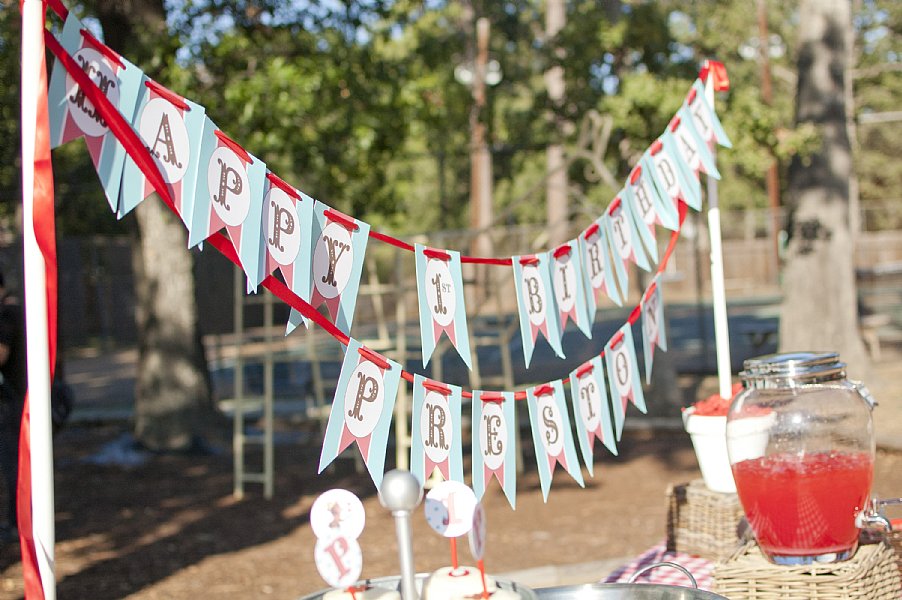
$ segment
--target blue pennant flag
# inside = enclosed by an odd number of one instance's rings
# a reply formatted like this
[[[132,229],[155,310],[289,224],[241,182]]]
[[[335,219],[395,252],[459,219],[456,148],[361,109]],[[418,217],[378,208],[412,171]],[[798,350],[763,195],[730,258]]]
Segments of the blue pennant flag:
[[[697,78],[684,103],[692,116],[695,127],[702,139],[712,148],[715,143],[728,148],[732,147],[732,144],[727,136],[715,111],[706,98],[704,82]]]
[[[521,337],[524,351],[525,365],[529,366],[539,331],[545,336],[557,356],[565,358],[561,345],[561,333],[554,305],[554,298],[549,271],[550,254],[546,252],[541,254],[513,257],[514,278],[519,312]]]
[[[716,167],[715,161],[707,142],[703,139],[696,129],[693,118],[687,106],[683,105],[678,111],[677,114],[671,122],[670,129],[677,142],[679,154],[695,175],[696,182],[700,171],[716,179],[720,179],[720,174]]]
[[[631,325],[627,322],[621,328],[607,343],[604,350],[605,359],[613,412],[616,438],[619,442],[621,438],[627,405],[631,401],[642,413],[646,412],[644,397],[641,386],[631,329]]]
[[[650,162],[653,167],[651,171],[660,194],[671,201],[678,213],[678,201],[682,201],[695,210],[701,210],[701,190],[697,175],[683,159],[679,152],[678,143],[668,128],[659,138],[652,150]]]
[[[445,481],[451,480],[464,483],[462,453],[461,388],[433,381],[414,374],[411,426],[410,470],[423,485],[437,467]]]
[[[419,311],[422,346],[423,366],[428,364],[440,336],[444,332],[468,367],[472,368],[467,319],[460,256],[459,252],[427,248],[420,244],[415,244],[415,253]]]
[[[584,281],[584,273],[581,263],[578,240],[572,240],[567,243],[558,247],[553,254],[553,260],[550,266],[553,272],[551,277],[561,332],[563,332],[568,321],[573,321],[588,339],[592,337],[592,317],[594,317],[594,309],[590,317]]]
[[[610,298],[616,305],[621,306],[622,302],[617,286],[612,258],[607,236],[607,228],[604,223],[605,215],[583,231],[578,240],[582,258],[581,265],[584,271],[583,276],[585,283],[587,309],[591,320],[594,320],[598,306],[603,296]]]
[[[607,390],[605,383],[604,370],[600,356],[597,356],[570,373],[571,398],[577,437],[584,462],[590,474],[594,477],[594,440],[599,439],[612,454],[617,455],[616,442],[613,429]]]
[[[663,298],[661,288],[661,277],[659,273],[650,284],[648,293],[641,302],[642,328],[646,378],[646,383],[650,383],[653,363],[655,344],[663,350],[667,352],[666,328],[663,310]]]
[[[570,422],[561,379],[550,383],[527,389],[527,400],[543,499],[547,501],[556,464],[560,463],[563,467],[580,486],[584,488],[584,483],[572,438]]]
[[[515,449],[518,423],[516,417],[514,392],[489,392],[474,390],[472,394],[472,483],[477,499],[481,499],[489,482],[493,476],[498,480],[512,508],[516,508],[516,478],[517,474]]]

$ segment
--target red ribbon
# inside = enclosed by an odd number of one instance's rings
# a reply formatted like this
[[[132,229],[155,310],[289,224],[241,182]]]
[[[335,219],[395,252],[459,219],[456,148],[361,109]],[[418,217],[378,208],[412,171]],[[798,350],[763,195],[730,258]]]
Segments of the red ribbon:
[[[714,91],[727,91],[731,88],[725,65],[721,62],[712,60],[706,60],[703,65],[699,73],[699,78],[704,82],[711,76]]]

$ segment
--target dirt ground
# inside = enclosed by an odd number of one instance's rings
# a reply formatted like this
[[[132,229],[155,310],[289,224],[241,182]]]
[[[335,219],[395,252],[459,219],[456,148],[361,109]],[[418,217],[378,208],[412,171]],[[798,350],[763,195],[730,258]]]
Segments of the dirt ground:
[[[261,598],[293,599],[323,587],[312,561],[314,538],[307,522],[310,505],[319,493],[334,486],[350,489],[362,497],[368,517],[362,540],[365,578],[398,573],[392,518],[379,504],[368,476],[354,474],[352,461],[339,461],[334,472],[316,476],[317,451],[312,445],[284,444],[277,445],[275,497],[265,501],[259,486],[252,485],[243,501],[232,497],[232,462],[229,452],[202,455],[154,456],[140,465],[129,467],[97,464],[85,461],[105,445],[122,438],[126,425],[70,425],[58,435],[55,446],[58,597],[62,599]],[[665,491],[668,484],[685,482],[699,475],[688,435],[675,431],[627,430],[617,458],[599,451],[594,474],[583,491],[558,468],[547,505],[543,503],[535,466],[528,463],[518,486],[517,509],[512,511],[495,483],[485,495],[489,531],[486,564],[490,572],[500,573],[541,566],[579,563],[636,555],[665,536]],[[421,512],[414,515],[415,563],[418,571],[427,571],[450,563],[448,542],[429,531]],[[879,451],[874,491],[885,496],[902,496],[902,453]],[[17,543],[0,547],[0,599],[22,597],[21,565]],[[464,543],[462,559],[469,556]]]

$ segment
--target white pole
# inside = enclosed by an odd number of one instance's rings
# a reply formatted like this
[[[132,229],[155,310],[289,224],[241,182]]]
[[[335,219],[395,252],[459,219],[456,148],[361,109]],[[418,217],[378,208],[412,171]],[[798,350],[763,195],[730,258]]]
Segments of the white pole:
[[[715,332],[715,343],[720,397],[729,399],[731,395],[731,365],[727,311],[723,267],[722,243],[720,211],[718,204],[718,192],[717,179],[707,175],[708,219],[708,225],[710,241],[710,266]],[[709,71],[705,84],[705,96],[711,107],[714,108],[714,97],[713,74]]]
[[[44,259],[36,240],[34,228],[34,161],[36,149],[37,109],[40,82],[39,73],[44,67],[44,13],[41,0],[25,0],[22,6],[21,111],[22,117],[23,225],[25,321],[27,333],[28,395],[29,393],[33,537],[45,600],[55,600],[55,570],[54,547],[55,536],[52,441],[50,405],[50,374],[45,269]]]

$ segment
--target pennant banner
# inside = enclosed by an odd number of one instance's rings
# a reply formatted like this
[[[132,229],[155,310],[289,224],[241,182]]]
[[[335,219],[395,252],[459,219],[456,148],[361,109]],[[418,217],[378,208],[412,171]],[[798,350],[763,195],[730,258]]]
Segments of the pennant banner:
[[[688,94],[685,103],[692,117],[697,132],[711,149],[716,144],[729,148],[733,146],[722,126],[713,108],[706,99],[704,82],[697,78]]]
[[[678,202],[681,200],[694,209],[701,210],[701,201],[700,184],[695,173],[689,164],[685,162],[679,152],[677,141],[668,129],[653,144],[650,150],[650,171],[661,196],[668,199],[673,206],[675,212],[678,213]]]
[[[83,137],[112,211],[118,209],[119,191],[126,152],[109,128],[106,121],[60,62],[55,61],[48,93],[51,147],[55,148],[71,140]],[[134,112],[143,75],[137,67],[120,56],[94,37],[73,14],[69,12],[61,36],[61,44],[118,111],[130,120]]]
[[[646,383],[650,383],[654,353],[654,345],[660,347],[663,351],[667,351],[666,328],[663,311],[663,299],[661,290],[660,273],[654,279],[649,287],[649,291],[641,302],[642,328],[646,378]]]
[[[720,174],[716,167],[712,153],[706,140],[700,135],[695,126],[693,117],[685,103],[671,122],[670,129],[676,139],[679,152],[683,159],[691,168],[695,174],[696,184],[699,172],[703,172],[716,179],[720,179]]]
[[[630,323],[626,323],[607,343],[604,350],[605,359],[613,412],[616,437],[617,441],[621,439],[627,403],[632,402],[641,412],[646,413],[644,397],[641,386]]]
[[[526,367],[529,366],[539,331],[545,336],[557,356],[565,358],[561,344],[561,333],[553,304],[552,286],[549,275],[549,267],[550,257],[549,252],[535,255],[513,257],[514,277],[520,322],[520,329]]]
[[[461,407],[462,392],[460,387],[442,384],[415,374],[413,385],[413,400],[411,418],[411,439],[410,470],[417,478],[424,485],[436,467],[445,481],[451,480],[464,483],[463,470]]]
[[[580,486],[584,488],[584,483],[571,433],[570,423],[561,380],[557,380],[551,383],[527,389],[527,401],[543,498],[546,502],[551,485],[555,467],[559,462]]]
[[[278,269],[281,273],[286,284],[297,296],[306,302],[310,302],[311,277],[310,270],[312,251],[313,214],[314,200],[302,192],[290,186],[269,171],[265,179],[262,213],[262,231],[265,248],[265,266],[264,276]]]
[[[486,392],[474,390],[472,394],[472,485],[478,499],[481,499],[489,482],[493,476],[498,480],[512,508],[516,506],[516,457],[515,452],[517,431],[514,392]]]
[[[597,356],[570,373],[571,399],[576,427],[576,432],[582,456],[590,475],[594,476],[594,440],[599,439],[612,454],[617,455],[617,451],[602,363],[601,357]]]
[[[607,236],[607,229],[602,218],[586,229],[578,238],[582,259],[583,273],[586,291],[586,298],[590,319],[594,320],[599,302],[603,295],[608,297],[619,306],[623,305],[616,283],[613,263]]]
[[[383,476],[385,456],[394,406],[402,369],[399,365],[360,345],[358,341],[351,339],[347,347],[325,434],[318,472],[322,472],[347,447],[356,442],[373,481],[378,489]]]
[[[553,261],[551,262],[553,291],[555,297],[560,330],[562,334],[568,321],[573,321],[588,339],[592,337],[592,320],[588,309],[586,293],[584,289],[584,273],[581,262],[579,248],[577,240],[573,240],[557,248],[553,253]]]
[[[204,107],[180,97],[154,81],[144,76],[139,87],[139,94],[131,124],[151,156],[161,174],[178,213],[190,232],[201,147],[206,120]],[[152,185],[131,157],[127,157],[124,165],[117,216],[121,218],[150,196],[156,194]]]
[[[440,336],[444,332],[468,367],[472,370],[472,364],[460,256],[459,252],[426,248],[420,244],[415,244],[415,256],[423,361],[423,367],[427,366]]]

